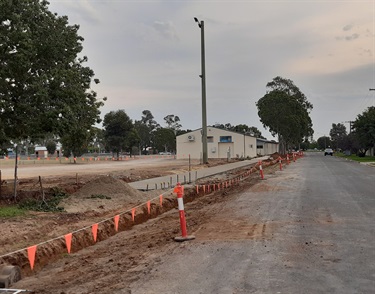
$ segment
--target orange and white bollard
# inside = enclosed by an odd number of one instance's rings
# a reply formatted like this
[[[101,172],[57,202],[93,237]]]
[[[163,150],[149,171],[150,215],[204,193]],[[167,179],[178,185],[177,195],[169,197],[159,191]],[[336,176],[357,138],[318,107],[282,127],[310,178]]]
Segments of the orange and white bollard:
[[[262,165],[262,161],[259,161],[259,166],[260,174],[262,181],[264,179],[264,175]]]
[[[175,187],[173,192],[177,194],[178,208],[179,210],[180,224],[182,235],[181,237],[175,237],[174,240],[180,242],[191,240],[195,239],[195,236],[188,236],[187,233],[186,222],[184,210],[183,197],[184,188],[182,187],[180,183],[177,183],[176,187]]]
[[[287,154],[287,165],[291,164],[290,163],[289,154]]]

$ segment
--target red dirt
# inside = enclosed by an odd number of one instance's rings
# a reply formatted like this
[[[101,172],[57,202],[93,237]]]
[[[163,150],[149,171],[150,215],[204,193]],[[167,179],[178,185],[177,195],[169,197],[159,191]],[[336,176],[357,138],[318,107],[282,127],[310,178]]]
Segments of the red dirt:
[[[178,205],[175,196],[169,191],[164,196],[163,206],[160,208],[158,195],[166,191],[142,192],[136,191],[126,184],[130,176],[129,172],[115,173],[111,176],[89,176],[81,177],[79,183],[75,183],[75,178],[54,177],[42,184],[47,188],[58,185],[62,189],[73,194],[62,203],[68,212],[54,213],[31,212],[25,216],[0,220],[2,231],[0,238],[0,256],[7,253],[58,237],[76,230],[81,230],[73,234],[71,259],[67,255],[64,239],[60,238],[51,242],[38,246],[34,271],[31,271],[26,251],[24,250],[0,259],[0,264],[5,263],[20,266],[24,277],[34,275],[47,266],[59,272],[54,278],[54,283],[50,283],[49,277],[40,277],[35,285],[22,280],[16,284],[33,289],[38,293],[93,293],[97,287],[105,286],[111,289],[120,289],[128,281],[132,281],[148,267],[147,257],[156,249],[163,250],[179,232],[179,224],[175,213],[165,213]],[[221,203],[225,203],[238,192],[251,186],[259,180],[259,174],[253,173],[246,179],[223,190],[207,195],[197,195],[194,188],[185,188],[184,202],[189,203],[188,228],[194,230],[207,219],[214,216]],[[140,179],[168,174],[181,167],[176,166],[167,168],[160,167],[132,170],[130,177]],[[23,180],[20,184],[20,197],[39,197],[40,191],[36,180]],[[87,284],[90,276],[81,277],[81,267],[93,266],[103,269],[94,280],[98,283]],[[116,252],[111,260],[100,260],[100,253],[107,251],[105,243],[107,238],[111,238],[111,247],[121,251],[126,257],[121,257]],[[151,213],[149,216],[146,205],[137,208],[134,222],[128,209],[155,197],[158,198],[151,203]],[[127,231],[128,238],[123,239],[114,229],[113,216],[120,213],[119,231]],[[115,283],[108,267],[113,267],[122,273],[121,282]],[[91,225],[99,221],[98,239],[96,245],[92,237]],[[225,178],[234,178],[244,173],[244,169],[225,174]],[[205,179],[205,183],[221,182],[223,177],[219,175],[210,179]],[[80,250],[89,246],[89,254],[81,255]],[[267,168],[269,173],[277,169],[277,165]],[[108,198],[92,198],[91,195],[102,195]],[[159,219],[156,227],[151,219]],[[213,164],[223,164],[227,161],[218,161]],[[210,206],[213,202],[219,206]],[[132,230],[135,224],[138,230]],[[3,195],[8,190],[2,189]],[[259,228],[254,228],[255,235]]]

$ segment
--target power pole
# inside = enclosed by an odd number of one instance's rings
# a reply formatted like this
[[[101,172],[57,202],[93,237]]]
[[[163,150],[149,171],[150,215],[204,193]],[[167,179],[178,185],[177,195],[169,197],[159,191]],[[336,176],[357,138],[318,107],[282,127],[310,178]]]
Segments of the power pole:
[[[206,85],[205,62],[205,46],[204,39],[205,41],[204,34],[204,21],[200,21],[196,18],[194,18],[195,22],[197,22],[201,32],[201,71],[202,71],[200,76],[202,84],[202,144],[203,164],[209,163],[208,162],[208,157],[207,136],[207,120],[206,97]]]
[[[349,134],[350,134],[352,129],[352,125],[353,121],[346,121],[343,123],[349,123],[350,128],[349,129]]]

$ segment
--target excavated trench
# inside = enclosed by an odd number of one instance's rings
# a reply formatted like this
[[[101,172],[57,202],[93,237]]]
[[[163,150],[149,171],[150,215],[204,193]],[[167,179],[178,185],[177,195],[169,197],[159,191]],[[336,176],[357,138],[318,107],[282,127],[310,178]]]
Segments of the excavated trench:
[[[131,230],[134,226],[145,222],[151,219],[156,218],[162,214],[178,207],[177,200],[175,197],[163,197],[162,207],[158,201],[151,202],[150,207],[150,214],[146,205],[138,207],[133,219],[131,211],[121,214],[119,219],[118,232],[116,232],[114,219],[109,219],[100,223],[98,227],[96,242],[94,241],[90,226],[73,234],[71,246],[71,253],[77,252],[84,248],[94,245],[96,243],[107,239],[121,231]],[[45,243],[39,244],[35,258],[36,262],[33,270],[31,270],[27,252],[23,250],[4,257],[0,261],[0,265],[11,265],[19,267],[22,277],[28,276],[41,269],[48,264],[68,255],[64,236]],[[205,193],[202,189],[197,192],[196,188],[192,186],[185,186],[184,197],[184,202],[188,203],[209,192],[215,194],[215,183],[222,181],[217,176],[200,180],[197,184],[202,185],[211,185]],[[251,167],[230,172],[225,174],[226,182],[230,183],[230,187],[249,177],[254,179],[259,176],[254,172],[258,169]],[[268,161],[263,168],[266,168],[277,163],[277,159],[273,161]],[[223,185],[221,189],[226,189]],[[220,192],[225,193],[225,191]]]

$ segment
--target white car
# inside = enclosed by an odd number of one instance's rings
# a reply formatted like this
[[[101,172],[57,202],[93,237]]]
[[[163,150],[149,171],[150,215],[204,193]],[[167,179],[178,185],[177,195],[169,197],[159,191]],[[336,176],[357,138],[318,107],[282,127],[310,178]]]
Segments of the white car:
[[[330,148],[326,148],[324,152],[325,157],[326,155],[330,155],[333,156],[333,150]]]

